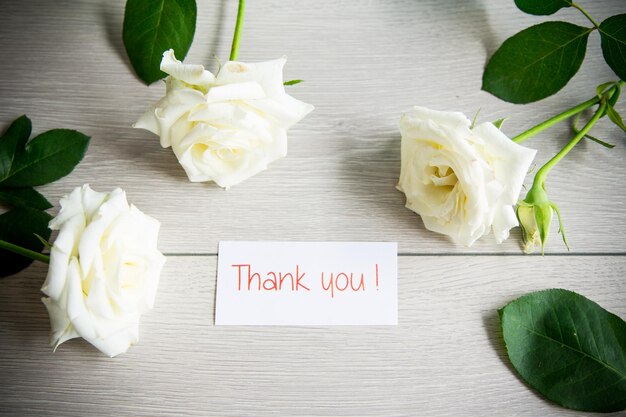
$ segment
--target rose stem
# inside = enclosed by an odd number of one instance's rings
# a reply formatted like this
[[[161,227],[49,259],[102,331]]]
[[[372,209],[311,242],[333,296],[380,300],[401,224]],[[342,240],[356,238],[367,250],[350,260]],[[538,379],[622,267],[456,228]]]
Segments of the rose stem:
[[[571,2],[571,6],[577,9],[594,25],[596,29],[599,29],[599,26],[597,22],[579,5],[573,2]]]
[[[4,249],[25,257],[38,261],[49,264],[50,260],[50,256],[24,248],[10,243],[0,239],[0,249]]]
[[[235,29],[232,44],[230,56],[230,61],[236,61],[237,59],[240,40],[240,36],[243,23],[243,17],[245,4],[245,0],[239,0],[239,4],[237,17]]]
[[[512,138],[512,142],[521,143],[548,128],[583,111],[592,106],[599,103],[602,99],[597,95],[592,98],[557,115],[547,120]],[[617,90],[618,86],[614,86],[606,93],[609,99]],[[624,84],[621,80],[617,83],[621,86]]]
[[[574,137],[568,144],[564,147],[538,171],[534,179],[533,186],[539,185],[543,186],[546,178],[551,169],[582,139],[603,115],[608,105],[605,101],[603,101],[594,115],[587,123]]]
[[[519,135],[516,136],[511,140],[517,143],[521,143],[548,128],[583,111],[599,102],[600,98],[596,96],[584,102],[561,113],[535,126]]]

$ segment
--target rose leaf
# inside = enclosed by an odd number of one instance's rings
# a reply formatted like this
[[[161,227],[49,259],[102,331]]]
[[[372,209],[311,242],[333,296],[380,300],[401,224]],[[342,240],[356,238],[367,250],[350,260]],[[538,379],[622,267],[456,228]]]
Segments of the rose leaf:
[[[626,80],[626,14],[622,14],[607,18],[600,24],[599,29],[601,37],[601,46],[605,60],[611,68],[622,80]]]
[[[28,207],[39,210],[46,210],[52,207],[52,204],[41,194],[32,188],[28,187],[24,187],[20,188],[0,188],[0,202],[15,207],[21,207],[28,208]]]
[[[589,134],[586,134],[584,137],[605,147],[609,149],[615,148],[615,144],[611,144]],[[572,129],[576,134],[580,133],[581,128],[580,130],[578,127],[578,123],[580,118],[581,113],[580,113],[574,117],[572,125]]]
[[[47,225],[52,218],[49,214],[38,210],[27,208],[19,208],[0,215],[0,239],[36,252],[41,252],[44,245],[39,239],[36,234],[47,240],[50,236],[51,232]],[[12,275],[22,270],[31,264],[33,260],[6,250],[0,249],[0,278]]]
[[[564,87],[579,69],[585,56],[587,41],[591,29],[564,22],[545,22],[526,29],[507,39],[489,60],[484,72],[482,89],[508,102],[521,104],[537,101],[554,94]]]
[[[501,118],[491,123],[495,126],[495,127],[501,130],[503,124],[505,120],[505,118]]]
[[[176,56],[182,60],[186,55],[191,45],[195,32],[197,8],[195,0],[128,0],[126,4],[123,28],[123,41],[130,61],[137,75],[148,85],[166,76],[160,69],[160,64],[163,52],[169,49],[174,49]]]
[[[555,13],[562,8],[567,7],[571,7],[572,2],[567,0],[515,0],[516,6],[522,11],[529,14],[536,15],[550,15]]]
[[[55,129],[43,133],[32,139],[22,149],[18,147],[9,173],[4,180],[0,181],[0,187],[28,187],[46,184],[55,181],[71,172],[82,159],[88,147],[90,138],[78,131],[65,129]]]
[[[607,311],[594,302],[576,293],[559,288],[527,294],[513,301],[499,311],[501,326],[508,356],[517,372],[528,384],[550,400],[571,409],[593,412],[612,412],[626,409],[626,323],[617,316]]]
[[[0,138],[0,182],[8,176],[17,149],[23,147],[30,135],[31,131],[31,122],[29,118],[24,115],[14,121]]]
[[[614,108],[614,107],[609,105],[606,109],[606,112],[610,120],[624,131],[626,132],[626,126],[623,121],[621,116]]]

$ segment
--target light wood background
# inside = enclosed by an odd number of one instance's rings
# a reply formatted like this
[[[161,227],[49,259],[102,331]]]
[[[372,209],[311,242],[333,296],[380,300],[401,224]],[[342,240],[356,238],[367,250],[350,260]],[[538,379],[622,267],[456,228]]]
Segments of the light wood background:
[[[159,246],[168,258],[154,309],[143,317],[140,343],[116,359],[109,359],[81,340],[68,341],[53,354],[48,344],[49,323],[39,290],[47,272],[44,265],[34,265],[19,275],[0,281],[0,414],[8,416],[337,415],[535,416],[586,415],[561,409],[540,398],[512,373],[501,339],[496,310],[526,292],[557,286],[579,292],[626,318],[626,195],[625,134],[603,119],[594,134],[617,146],[611,150],[585,141],[548,177],[549,196],[561,207],[572,252],[567,252],[554,227],[545,257],[521,255],[518,229],[500,246],[489,235],[470,248],[455,246],[448,239],[425,230],[419,217],[404,207],[403,195],[394,188],[399,172],[399,115],[413,105],[464,112],[471,118],[480,107],[483,121],[507,117],[504,131],[511,136],[594,95],[596,85],[615,78],[602,59],[597,32],[590,36],[586,62],[570,84],[556,96],[528,106],[509,105],[480,90],[482,70],[489,55],[510,35],[536,22],[560,18],[587,25],[576,10],[565,10],[552,17],[530,17],[517,10],[512,1],[463,0],[385,0],[249,1],[239,59],[252,62],[288,55],[285,79],[301,78],[307,82],[288,88],[292,95],[316,106],[316,110],[290,131],[289,155],[261,174],[225,192],[212,184],[190,184],[171,151],[160,149],[156,135],[129,127],[145,109],[164,92],[161,82],[147,88],[132,74],[121,41],[124,1],[118,0],[2,1],[0,26],[0,126],[3,130],[15,117],[26,113],[33,121],[35,133],[58,127],[76,128],[93,137],[87,157],[70,176],[39,190],[54,202],[75,187],[89,182],[99,192],[122,186],[134,204],[163,223]],[[213,321],[218,240],[399,241],[399,326],[393,327],[215,327]],[[216,69],[214,55],[227,60],[236,12],[236,1],[199,0],[196,38],[186,61]],[[572,132],[563,124],[526,143],[539,150],[537,165],[545,161],[565,144]],[[580,0],[597,20],[626,11],[624,0]],[[626,116],[623,103],[617,109]]]

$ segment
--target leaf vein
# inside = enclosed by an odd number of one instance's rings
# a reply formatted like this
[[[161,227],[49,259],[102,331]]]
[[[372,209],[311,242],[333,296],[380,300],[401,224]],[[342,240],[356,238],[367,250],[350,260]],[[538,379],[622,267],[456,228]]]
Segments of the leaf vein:
[[[626,378],[626,374],[622,374],[622,372],[609,364],[605,362],[600,359],[596,358],[582,350],[579,350],[569,345],[562,343],[555,339],[547,335],[541,333],[527,326],[522,323],[518,322],[519,326],[538,336],[555,343],[561,344],[569,349],[581,354],[588,358],[601,364],[623,378]]]

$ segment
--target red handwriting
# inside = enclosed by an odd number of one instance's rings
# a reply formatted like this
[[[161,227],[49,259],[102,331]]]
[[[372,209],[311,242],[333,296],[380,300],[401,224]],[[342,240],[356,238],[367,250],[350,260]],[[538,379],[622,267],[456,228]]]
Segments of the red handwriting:
[[[334,298],[336,291],[343,292],[350,289],[352,292],[365,291],[365,274],[356,275],[352,272],[348,273],[344,272],[334,273],[330,273],[328,281],[326,281],[324,272],[321,273],[321,285],[323,290],[330,291],[331,298]],[[378,291],[379,281],[379,271],[378,264],[375,264],[375,282],[376,288]]]
[[[303,283],[306,273],[300,271],[300,265],[296,264],[293,272],[281,272],[269,271],[264,274],[254,271],[251,264],[232,264],[231,267],[235,268],[237,273],[237,291],[290,291],[294,292],[305,291],[310,291],[310,288]],[[321,272],[321,288],[328,293],[334,299],[336,293],[351,292],[353,293],[366,291],[366,282],[368,282],[368,288],[372,282],[366,273],[342,272],[330,272],[332,273]],[[379,264],[375,263],[373,270],[373,282],[377,291],[379,290]]]
[[[375,264],[375,274],[376,288],[378,291],[379,287],[379,265],[377,264]]]
[[[262,280],[261,274],[257,272],[253,272],[250,264],[233,264],[232,267],[237,268],[238,282],[237,288],[239,292],[243,290],[251,291],[255,289],[258,291],[282,291],[286,283],[290,290],[296,292],[301,290],[306,291],[311,291],[308,287],[302,283],[306,274],[303,271],[301,274],[299,265],[296,265],[294,273],[275,272],[271,271],[266,273]]]

